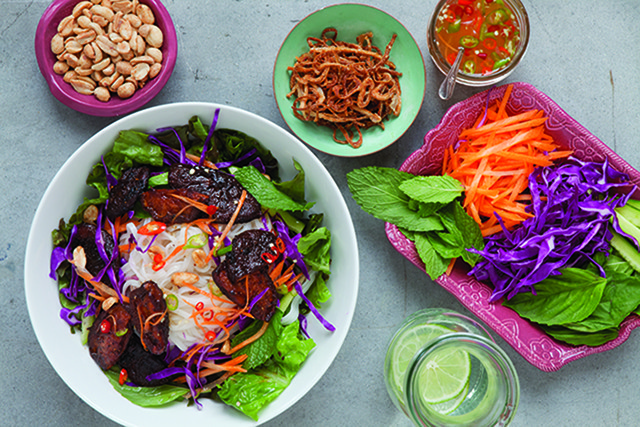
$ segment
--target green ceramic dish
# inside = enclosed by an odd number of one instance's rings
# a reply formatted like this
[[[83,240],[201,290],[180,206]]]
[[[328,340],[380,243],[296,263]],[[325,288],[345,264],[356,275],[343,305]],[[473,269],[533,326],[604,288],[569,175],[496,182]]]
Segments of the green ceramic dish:
[[[356,157],[370,154],[386,148],[402,136],[415,119],[423,103],[426,81],[425,66],[421,52],[414,39],[404,26],[394,18],[381,10],[361,4],[338,4],[321,9],[308,16],[295,26],[282,44],[275,63],[273,81],[275,99],[283,118],[293,133],[300,139],[312,147],[327,154],[345,157]],[[385,120],[385,131],[376,126],[363,131],[363,144],[358,148],[353,149],[350,145],[337,143],[332,139],[333,131],[329,128],[300,120],[294,116],[292,111],[293,99],[286,96],[290,91],[289,85],[290,73],[287,68],[295,63],[296,57],[308,51],[307,37],[320,37],[323,30],[328,27],[334,27],[338,32],[337,40],[354,43],[358,35],[368,31],[373,33],[373,43],[383,51],[393,35],[397,33],[397,38],[391,50],[390,59],[401,73],[400,82],[402,94],[402,108],[399,116]]]

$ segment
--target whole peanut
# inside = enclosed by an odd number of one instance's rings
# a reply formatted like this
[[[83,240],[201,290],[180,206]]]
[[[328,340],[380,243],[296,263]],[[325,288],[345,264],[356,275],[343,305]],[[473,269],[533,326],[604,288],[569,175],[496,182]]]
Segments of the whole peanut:
[[[161,49],[164,42],[164,35],[158,26],[152,9],[138,0],[84,0],[77,3],[70,14],[61,20],[57,28],[57,33],[51,38],[51,50],[57,59],[53,67],[54,72],[64,77],[64,81],[68,83],[79,93],[93,96],[103,102],[110,101],[112,93],[121,98],[129,98],[149,80],[157,76],[162,68],[163,55]]]

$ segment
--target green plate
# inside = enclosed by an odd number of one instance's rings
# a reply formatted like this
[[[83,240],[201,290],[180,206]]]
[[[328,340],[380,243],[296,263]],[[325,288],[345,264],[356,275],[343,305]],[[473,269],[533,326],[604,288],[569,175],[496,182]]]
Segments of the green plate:
[[[345,157],[354,157],[367,155],[386,148],[400,138],[414,121],[423,103],[426,83],[426,75],[424,62],[421,52],[414,39],[404,26],[394,18],[381,10],[361,4],[340,4],[321,9],[308,16],[295,26],[282,44],[275,63],[273,81],[275,99],[284,120],[295,135],[310,146],[327,154]],[[336,28],[338,40],[356,44],[356,36],[371,30],[373,34],[372,42],[383,51],[393,35],[398,34],[390,53],[390,60],[395,63],[398,71],[402,73],[400,79],[402,106],[399,116],[385,120],[385,131],[376,125],[363,131],[363,144],[358,148],[354,148],[347,144],[336,143],[333,139],[333,130],[310,122],[305,122],[295,117],[292,110],[293,98],[288,98],[290,73],[286,68],[294,65],[296,58],[309,50],[307,42],[308,37],[320,37],[323,30],[328,27]]]

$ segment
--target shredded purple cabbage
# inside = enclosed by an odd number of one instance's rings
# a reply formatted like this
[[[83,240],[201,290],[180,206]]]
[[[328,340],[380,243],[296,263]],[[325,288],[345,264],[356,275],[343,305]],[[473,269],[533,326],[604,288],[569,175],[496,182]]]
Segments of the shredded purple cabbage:
[[[285,256],[293,260],[301,270],[306,279],[309,279],[308,269],[304,261],[303,256],[298,249],[298,243],[301,237],[301,233],[291,238],[289,235],[289,230],[286,224],[282,221],[277,220],[272,222],[278,233],[278,237],[280,237],[285,245]]]
[[[104,161],[104,156],[101,156],[101,162],[102,162],[106,177],[107,184],[107,188],[111,188],[116,185],[118,181],[111,173],[106,165]]]
[[[563,165],[536,169],[529,178],[529,188],[533,203],[527,208],[534,215],[511,232],[507,231],[499,217],[503,231],[486,238],[484,250],[468,249],[484,258],[469,272],[479,280],[493,284],[494,289],[489,301],[494,302],[505,296],[509,298],[520,292],[535,292],[535,284],[550,276],[559,275],[562,268],[579,267],[593,262],[603,272],[602,267],[595,263],[594,257],[597,252],[609,253],[610,221],[617,232],[618,227],[614,209],[625,204],[631,193],[625,196],[608,191],[616,188],[628,186],[628,176],[611,168],[606,160],[602,163],[585,162],[570,157]]]
[[[257,151],[255,148],[236,159],[232,161],[220,162],[215,164],[217,168],[221,169],[223,168],[227,168],[231,166],[239,163],[249,158],[254,155]],[[264,166],[262,166],[262,168],[261,172],[265,173],[264,172]],[[259,166],[257,168],[260,170]]]
[[[299,324],[299,328],[302,333],[309,339],[311,338],[307,331],[307,320],[306,316],[299,312],[298,316]]]
[[[220,110],[221,109],[217,108],[214,113],[214,117],[207,136],[204,142],[202,151],[200,159],[197,165],[202,165],[206,157],[206,154],[209,148],[209,144],[212,137],[216,128]]]
[[[302,299],[306,304],[310,310],[316,317],[325,328],[331,332],[335,331],[336,328],[321,315],[317,309],[311,302],[304,294],[303,290],[299,282],[295,281],[294,287],[297,293]]]
[[[180,138],[178,137],[179,142],[180,140],[181,149],[180,153],[168,145],[159,140],[158,138],[153,135],[148,135],[148,141],[154,144],[159,146],[162,150],[164,155],[163,158],[163,163],[170,166],[174,164],[179,163],[187,164],[193,166],[198,164],[187,157],[184,151],[184,146]],[[163,128],[164,130],[173,129],[171,128]],[[161,129],[157,129],[160,131]]]

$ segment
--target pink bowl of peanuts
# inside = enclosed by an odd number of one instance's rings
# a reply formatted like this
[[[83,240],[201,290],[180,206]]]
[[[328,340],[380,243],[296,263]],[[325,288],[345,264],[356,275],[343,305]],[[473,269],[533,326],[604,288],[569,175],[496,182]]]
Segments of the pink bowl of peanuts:
[[[107,117],[125,115],[138,109],[146,104],[160,92],[172,74],[177,56],[177,41],[175,29],[169,13],[159,0],[55,0],[47,8],[41,18],[36,31],[35,42],[35,51],[40,71],[45,79],[53,96],[65,105],[77,111],[91,115]]]

